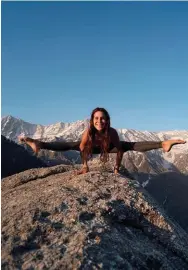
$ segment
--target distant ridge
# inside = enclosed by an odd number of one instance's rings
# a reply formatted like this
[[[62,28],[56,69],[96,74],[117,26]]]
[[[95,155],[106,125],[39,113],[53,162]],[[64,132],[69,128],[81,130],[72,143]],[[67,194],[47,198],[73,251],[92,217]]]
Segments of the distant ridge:
[[[32,155],[26,150],[21,146],[10,140],[9,140],[2,135],[1,136],[1,177],[3,178],[29,169],[34,168],[46,167],[45,163],[43,162],[35,156]]]

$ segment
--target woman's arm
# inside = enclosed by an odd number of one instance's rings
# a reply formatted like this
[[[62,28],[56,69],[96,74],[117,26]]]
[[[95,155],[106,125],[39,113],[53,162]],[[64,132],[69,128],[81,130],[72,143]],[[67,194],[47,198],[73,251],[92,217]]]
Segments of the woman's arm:
[[[89,129],[86,129],[83,134],[81,139],[80,146],[79,147],[81,152],[84,151],[85,148],[88,140],[88,137]]]
[[[89,129],[86,129],[83,134],[81,140],[80,147],[79,145],[80,151],[80,153],[82,161],[83,166],[81,170],[76,173],[79,174],[83,174],[88,172],[89,170],[89,168],[87,162],[87,157],[84,153],[84,150],[86,146],[88,139],[88,135]]]
[[[116,130],[112,128],[110,128],[110,140],[112,144],[113,144],[115,148],[117,148],[116,164],[115,165],[114,172],[117,173],[119,172],[119,167],[120,167],[123,156],[123,152],[121,146],[121,145],[118,134]]]

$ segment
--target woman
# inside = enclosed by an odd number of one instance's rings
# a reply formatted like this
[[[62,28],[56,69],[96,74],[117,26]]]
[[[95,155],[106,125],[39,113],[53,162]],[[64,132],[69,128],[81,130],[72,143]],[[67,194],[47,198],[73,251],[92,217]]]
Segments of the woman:
[[[90,126],[84,132],[81,141],[75,142],[50,142],[50,143],[32,139],[28,137],[19,137],[19,140],[29,145],[33,150],[36,154],[41,149],[46,149],[56,151],[64,151],[73,150],[80,151],[82,159],[83,167],[77,174],[86,174],[89,170],[87,162],[90,157],[94,154],[101,154],[100,159],[104,162],[108,161],[109,153],[117,153],[116,162],[114,169],[114,173],[118,174],[124,152],[129,151],[136,151],[143,152],[155,149],[164,148],[162,149],[166,152],[170,151],[172,146],[178,144],[183,144],[186,142],[182,140],[170,140],[155,142],[151,141],[137,142],[128,142],[120,141],[118,134],[116,130],[110,126],[110,117],[107,111],[103,108],[97,108],[92,111],[90,121]]]

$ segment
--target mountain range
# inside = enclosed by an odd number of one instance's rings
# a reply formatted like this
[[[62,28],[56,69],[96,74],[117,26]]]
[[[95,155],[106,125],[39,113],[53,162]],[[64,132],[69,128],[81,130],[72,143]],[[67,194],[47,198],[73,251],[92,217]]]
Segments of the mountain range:
[[[188,173],[188,142],[187,144],[174,146],[169,153],[164,153],[161,149],[149,151],[144,153],[130,151],[124,154],[122,165],[131,173],[136,177],[139,175],[139,180],[147,185],[148,178],[148,174],[156,174],[168,171],[172,171],[184,173]],[[45,141],[53,141],[57,140],[70,141],[76,141],[80,140],[84,129],[89,126],[89,120],[82,120],[71,123],[67,123],[59,122],[54,124],[48,125],[32,124],[11,116],[2,117],[1,124],[1,129],[2,133],[5,137],[18,143],[18,137],[20,134]],[[188,141],[188,130],[178,130],[158,132],[140,131],[125,128],[123,129],[117,129],[121,141],[160,141],[170,139],[182,139]],[[50,164],[50,160],[55,160],[53,166],[62,163],[67,164],[70,162],[80,161],[78,152],[73,151],[63,152],[53,152],[54,154],[50,151],[45,151],[40,155],[43,159]],[[114,162],[115,154],[111,154],[110,157],[111,161]],[[143,177],[146,172],[147,177]]]

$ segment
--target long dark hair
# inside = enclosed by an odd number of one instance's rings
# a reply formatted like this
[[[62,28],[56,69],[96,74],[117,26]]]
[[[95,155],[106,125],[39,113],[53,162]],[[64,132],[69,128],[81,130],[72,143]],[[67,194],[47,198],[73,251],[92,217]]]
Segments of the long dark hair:
[[[90,119],[90,125],[88,135],[88,139],[86,147],[84,153],[86,158],[88,158],[92,157],[92,148],[94,144],[96,131],[97,131],[94,126],[93,120],[94,118],[94,114],[99,111],[104,113],[106,122],[105,126],[102,132],[102,136],[103,138],[101,144],[101,155],[100,157],[101,161],[106,162],[109,160],[109,156],[108,152],[110,141],[110,133],[109,135],[110,129],[110,116],[108,112],[103,108],[96,107],[93,111],[92,111]]]

